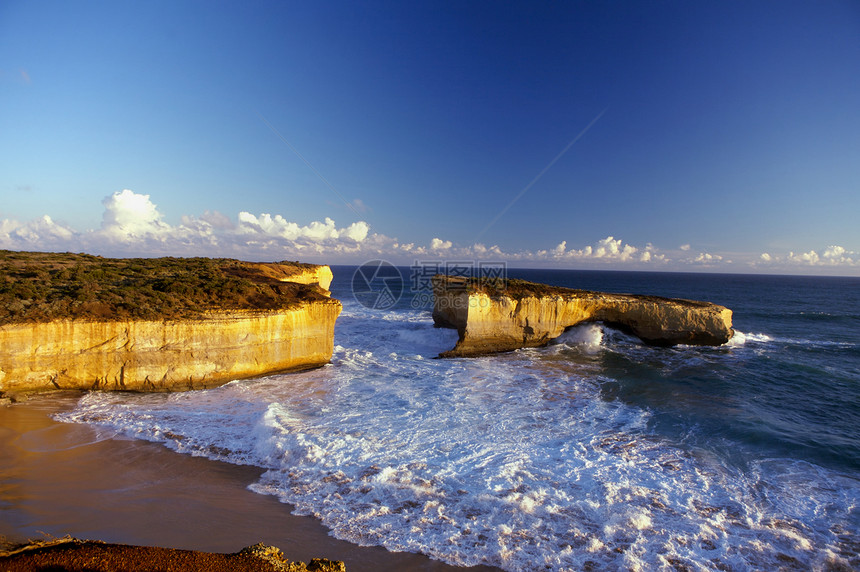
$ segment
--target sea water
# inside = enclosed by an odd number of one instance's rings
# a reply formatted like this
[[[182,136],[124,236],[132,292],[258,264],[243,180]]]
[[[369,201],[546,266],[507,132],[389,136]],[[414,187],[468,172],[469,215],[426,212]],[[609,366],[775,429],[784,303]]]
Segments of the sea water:
[[[616,570],[687,569],[692,570],[859,569],[860,557],[860,279],[565,271],[509,270],[507,275],[568,287],[708,300],[733,308],[736,334],[725,346],[656,348],[597,323],[574,327],[549,346],[480,358],[434,359],[457,342],[456,331],[434,328],[430,309],[407,290],[396,305],[386,309],[365,308],[352,294],[355,268],[336,267],[332,292],[345,305],[336,327],[334,357],[321,369],[234,382],[216,389],[174,394],[89,393],[61,421],[91,424],[130,437],[161,443],[175,451],[266,469],[252,490],[280,498],[298,513],[318,517],[337,538],[398,551],[419,552],[455,565],[491,564],[506,570]]]

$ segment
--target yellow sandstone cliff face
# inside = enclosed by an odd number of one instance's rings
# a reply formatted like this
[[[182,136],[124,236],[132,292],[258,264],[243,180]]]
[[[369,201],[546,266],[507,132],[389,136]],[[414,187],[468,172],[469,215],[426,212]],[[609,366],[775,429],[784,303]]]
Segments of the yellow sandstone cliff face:
[[[321,366],[329,362],[333,352],[334,326],[342,307],[341,302],[327,297],[333,274],[328,266],[309,267],[298,273],[275,264],[249,264],[245,266],[279,281],[318,285],[324,290],[313,289],[317,294],[307,294],[288,308],[269,310],[215,310],[198,318],[154,320],[104,320],[80,319],[0,324],[0,394],[66,389],[93,390],[178,391],[218,386],[233,380]]]
[[[328,291],[333,278],[333,274],[329,266],[322,265],[298,274],[294,274],[283,280],[305,284],[317,284],[324,290]]]
[[[330,267],[326,265],[309,266],[301,270],[297,270],[291,267],[276,263],[243,263],[243,267],[247,270],[252,270],[257,272],[262,276],[271,278],[285,282],[291,282],[303,284],[315,284],[320,286],[323,290],[328,291],[333,278],[333,274]]]
[[[234,380],[284,371],[310,368],[327,364],[332,355],[334,323],[342,307],[336,300],[307,302],[300,308],[269,313],[240,312],[210,316],[203,320],[102,322],[60,321],[37,324],[12,324],[0,326],[0,390],[7,393],[61,389],[104,390],[175,391],[212,387]]]
[[[442,354],[443,357],[473,356],[543,345],[562,334],[567,328],[583,322],[600,321],[633,333],[648,344],[659,345],[691,344],[696,345],[719,345],[728,341],[733,334],[731,323],[732,310],[712,303],[655,297],[580,291],[555,288],[540,296],[507,294],[503,290],[489,294],[467,284],[465,280],[452,277],[434,277],[434,320],[437,326],[455,328],[461,335],[455,348]]]

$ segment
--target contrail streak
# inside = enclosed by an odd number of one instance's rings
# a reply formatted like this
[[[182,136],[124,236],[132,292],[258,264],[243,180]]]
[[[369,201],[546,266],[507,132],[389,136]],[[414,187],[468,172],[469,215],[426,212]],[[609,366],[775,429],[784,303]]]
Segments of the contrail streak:
[[[545,173],[549,171],[552,167],[577,141],[583,137],[586,133],[605,113],[608,109],[608,106],[596,116],[574,139],[570,141],[564,149],[554,157],[546,167],[508,203],[508,205],[502,209],[490,223],[485,226],[483,230],[479,233],[474,242],[477,242],[530,188],[540,180]]]
[[[353,205],[346,200],[323,176],[285,137],[270,123],[259,113],[255,114],[268,126],[270,130],[294,152],[329,188],[342,202],[360,218],[363,216],[355,209]]]

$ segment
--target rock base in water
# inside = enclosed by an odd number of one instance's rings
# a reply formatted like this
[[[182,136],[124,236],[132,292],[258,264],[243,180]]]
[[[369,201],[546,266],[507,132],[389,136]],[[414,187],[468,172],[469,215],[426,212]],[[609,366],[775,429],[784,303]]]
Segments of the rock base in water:
[[[483,280],[438,275],[433,280],[435,298],[433,316],[436,326],[457,329],[460,337],[455,347],[440,357],[467,357],[541,346],[562,334],[568,328],[584,322],[602,322],[635,335],[649,345],[668,346],[680,344],[701,345],[722,345],[732,337],[732,311],[722,306],[706,302],[639,295],[603,293],[555,287],[518,280]]]

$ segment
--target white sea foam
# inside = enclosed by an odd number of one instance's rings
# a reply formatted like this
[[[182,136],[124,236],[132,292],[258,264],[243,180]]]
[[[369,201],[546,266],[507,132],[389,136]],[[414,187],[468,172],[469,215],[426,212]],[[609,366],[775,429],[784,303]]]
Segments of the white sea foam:
[[[776,459],[758,462],[750,472],[724,464],[712,453],[675,444],[649,431],[650,411],[602,398],[600,368],[590,348],[607,347],[603,329],[594,323],[568,335],[557,347],[476,359],[430,360],[456,342],[456,332],[433,328],[428,314],[373,313],[348,304],[339,322],[333,364],[317,370],[232,383],[209,391],[167,395],[88,394],[64,420],[94,424],[189,453],[268,469],[252,489],[295,505],[297,513],[317,516],[337,537],[361,544],[423,553],[456,565],[493,564],[508,570],[620,569],[690,568],[773,569],[795,560],[801,568],[820,566],[829,558],[837,563],[847,535],[856,530],[860,482],[811,465]],[[607,352],[628,351],[628,359],[652,350],[616,337]],[[680,350],[669,354],[689,362],[699,354]]]
[[[572,327],[567,330],[560,336],[554,340],[554,343],[567,345],[569,347],[579,348],[588,353],[594,353],[600,350],[604,335],[603,328],[600,324],[594,323],[589,323]]]
[[[748,342],[760,344],[768,343],[773,341],[772,337],[766,334],[760,333],[745,333],[738,330],[735,330],[733,335],[724,346],[729,347],[739,347],[743,346]]]
[[[825,339],[811,339],[794,337],[774,336],[762,333],[746,333],[735,330],[733,337],[723,347],[737,348],[750,344],[758,347],[769,344],[778,344],[786,346],[798,346],[819,349],[857,349],[860,345],[855,341],[845,341]]]

